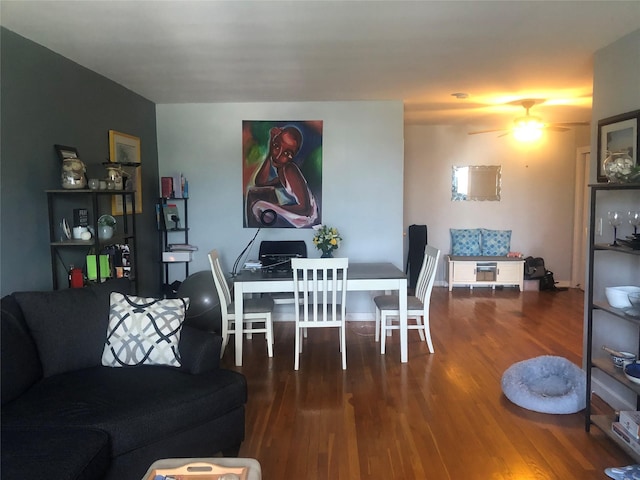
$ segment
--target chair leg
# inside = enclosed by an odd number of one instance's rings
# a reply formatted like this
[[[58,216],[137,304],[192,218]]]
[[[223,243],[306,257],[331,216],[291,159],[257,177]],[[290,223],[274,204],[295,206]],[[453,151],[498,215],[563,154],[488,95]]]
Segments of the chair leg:
[[[251,324],[246,322],[244,324],[244,328],[246,332],[246,338],[248,339],[252,339],[252,333],[251,328],[249,328],[247,327]]]
[[[428,347],[430,353],[434,353],[434,349],[430,332],[430,324],[429,317],[428,313],[423,317],[424,323],[424,333]]]
[[[416,316],[415,319],[417,325],[423,325],[423,327],[422,328],[418,328],[418,331],[421,341],[426,341],[425,335],[424,332],[425,329],[423,324],[422,321],[422,317],[420,316]]]
[[[376,305],[375,314],[375,342],[378,342],[380,338],[380,310]]]
[[[231,323],[227,318],[222,318],[222,330],[221,334],[222,338],[222,343],[220,353],[220,358],[223,358],[224,352],[229,340],[229,331],[232,327]]]
[[[296,324],[295,339],[294,366],[294,370],[298,370],[299,368],[299,357],[301,345],[300,344],[300,328]]]
[[[273,330],[271,314],[269,312],[266,316],[265,321],[266,334],[265,335],[267,344],[268,356],[273,358]]]
[[[224,354],[225,349],[228,342],[229,338],[228,336],[223,336],[222,345],[221,344],[220,354],[220,358],[222,358]]]
[[[346,362],[346,331],[345,333],[346,328],[343,322],[343,326],[340,329],[340,336],[342,363],[342,370],[346,370],[347,367]]]
[[[386,330],[387,322],[387,317],[386,313],[382,312],[381,314],[380,331],[380,352],[381,354],[385,354],[386,344],[387,328]]]

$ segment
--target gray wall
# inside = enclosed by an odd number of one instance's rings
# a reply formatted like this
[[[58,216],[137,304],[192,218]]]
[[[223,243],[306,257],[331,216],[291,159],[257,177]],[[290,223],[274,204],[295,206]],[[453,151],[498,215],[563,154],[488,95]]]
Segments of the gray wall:
[[[159,167],[162,176],[182,172],[189,180],[189,241],[199,247],[190,266],[190,272],[210,269],[206,254],[214,247],[219,251],[223,268],[229,273],[235,259],[257,231],[253,228],[243,228],[242,178],[242,120],[323,120],[322,157],[322,222],[339,230],[344,241],[334,255],[349,257],[351,262],[387,261],[403,269],[402,245],[403,179],[404,152],[403,147],[403,106],[401,101],[353,101],[349,102],[289,102],[157,105]],[[310,257],[319,257],[320,253],[312,244],[313,233],[311,229],[266,228],[261,230],[252,248],[247,253],[247,259],[258,257],[260,242],[264,240],[305,240]],[[369,293],[350,292],[347,307],[348,319],[372,319],[374,311]],[[180,264],[173,279],[182,280],[184,272]]]
[[[2,27],[0,31],[1,51],[1,84],[0,211],[0,290],[2,295],[21,290],[46,290],[52,288],[47,206],[45,189],[60,188],[60,166],[53,145],[60,144],[76,147],[87,166],[89,177],[106,176],[102,164],[109,156],[108,133],[111,129],[141,138],[143,185],[143,214],[138,215],[139,292],[146,295],[159,290],[158,240],[155,224],[155,201],[158,191],[157,141],[154,104],[108,79]]]

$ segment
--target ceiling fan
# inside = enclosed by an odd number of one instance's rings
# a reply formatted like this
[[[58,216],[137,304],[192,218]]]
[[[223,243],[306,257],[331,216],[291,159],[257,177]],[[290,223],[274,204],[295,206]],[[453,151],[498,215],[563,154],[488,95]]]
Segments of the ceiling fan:
[[[521,141],[534,141],[540,138],[544,130],[562,132],[567,131],[572,127],[589,125],[589,122],[573,122],[551,123],[545,123],[540,117],[530,114],[530,110],[533,106],[544,102],[544,100],[536,99],[525,99],[516,102],[512,102],[513,104],[520,105],[525,109],[525,115],[515,119],[511,128],[493,129],[470,132],[467,134],[472,135],[484,133],[500,132],[504,132],[500,137],[513,133],[515,138]]]

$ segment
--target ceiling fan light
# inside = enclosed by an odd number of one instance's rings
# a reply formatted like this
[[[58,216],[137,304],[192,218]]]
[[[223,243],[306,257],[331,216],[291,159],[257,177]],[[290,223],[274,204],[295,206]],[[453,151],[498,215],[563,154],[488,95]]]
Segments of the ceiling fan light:
[[[514,136],[518,141],[527,142],[531,142],[539,140],[542,137],[543,131],[542,127],[538,126],[524,125],[514,127]]]
[[[515,138],[519,141],[526,142],[531,142],[539,140],[542,136],[545,125],[538,117],[526,115],[527,116],[516,119],[513,133]]]

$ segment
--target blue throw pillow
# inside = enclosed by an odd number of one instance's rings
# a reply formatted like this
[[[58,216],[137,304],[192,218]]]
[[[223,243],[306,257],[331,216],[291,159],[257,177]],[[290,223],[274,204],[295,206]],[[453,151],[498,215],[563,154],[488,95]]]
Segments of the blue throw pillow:
[[[481,246],[480,242],[481,238],[481,233],[480,229],[450,229],[452,250],[452,255],[457,256],[481,256]]]
[[[510,251],[511,230],[497,230],[481,229],[482,237],[482,256],[506,256]]]

